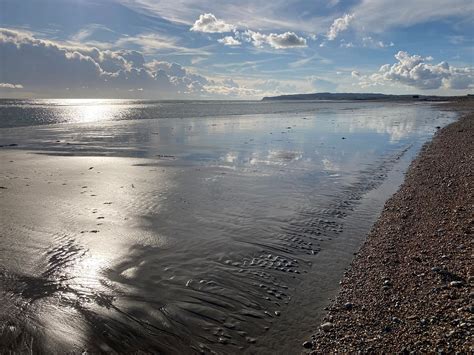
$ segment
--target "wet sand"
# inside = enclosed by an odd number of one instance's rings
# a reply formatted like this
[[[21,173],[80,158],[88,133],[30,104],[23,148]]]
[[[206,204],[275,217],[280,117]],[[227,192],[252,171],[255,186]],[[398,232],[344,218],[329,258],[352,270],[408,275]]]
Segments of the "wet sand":
[[[474,205],[474,126],[473,101],[465,101],[448,104],[448,108],[460,111],[464,116],[458,121],[440,130],[431,142],[425,146],[417,159],[412,163],[402,187],[385,205],[383,212],[342,280],[339,293],[316,332],[303,345],[307,352],[318,353],[352,352],[356,351],[381,353],[436,352],[473,352],[474,301],[472,288],[474,284],[473,249]]]
[[[280,114],[164,119],[101,120],[105,111],[124,111],[123,105],[74,108],[78,116],[97,117],[98,121],[1,129],[0,171],[0,305],[0,351],[31,351],[48,353],[91,352],[220,353],[290,353],[300,349],[302,331],[311,328],[335,290],[338,281],[381,210],[386,199],[394,193],[413,157],[439,127],[453,121],[455,115],[424,104],[414,105],[371,103],[323,103],[320,110],[303,114]]]

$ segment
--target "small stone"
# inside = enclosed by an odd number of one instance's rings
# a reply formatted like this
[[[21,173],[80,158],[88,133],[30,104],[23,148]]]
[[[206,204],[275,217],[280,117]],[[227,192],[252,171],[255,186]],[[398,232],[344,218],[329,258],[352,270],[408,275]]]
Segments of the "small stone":
[[[303,347],[307,349],[311,349],[312,347],[312,342],[308,341],[306,341],[302,344],[303,346]]]
[[[327,323],[323,323],[320,327],[323,331],[328,331],[333,328],[333,323],[329,322],[325,322]]]
[[[448,284],[452,287],[459,287],[463,286],[463,282],[461,281],[453,281]]]
[[[455,331],[453,330],[449,332],[445,335],[448,337],[450,337],[454,335],[455,333]]]
[[[276,311],[274,312],[276,316],[280,316],[281,314],[281,312],[280,311]]]
[[[353,304],[349,302],[348,302],[344,304],[344,308],[347,310],[352,310],[353,306]]]

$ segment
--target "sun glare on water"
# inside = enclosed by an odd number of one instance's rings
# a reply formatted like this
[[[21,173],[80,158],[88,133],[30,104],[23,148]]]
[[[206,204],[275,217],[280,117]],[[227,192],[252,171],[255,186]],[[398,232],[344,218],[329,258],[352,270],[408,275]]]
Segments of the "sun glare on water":
[[[61,107],[62,115],[61,121],[66,122],[87,123],[116,120],[121,118],[127,110],[128,106],[124,104],[124,100],[110,99],[62,99],[60,100],[54,100],[53,104]]]

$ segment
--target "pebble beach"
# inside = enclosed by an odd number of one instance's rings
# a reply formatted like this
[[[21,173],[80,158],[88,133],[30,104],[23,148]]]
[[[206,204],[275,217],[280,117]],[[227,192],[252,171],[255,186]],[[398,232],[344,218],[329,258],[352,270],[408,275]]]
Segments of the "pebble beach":
[[[316,332],[303,346],[312,354],[329,353],[366,352],[409,353],[413,352],[470,353],[474,351],[473,331],[474,317],[474,278],[472,233],[474,224],[474,118],[472,101],[466,101],[448,104],[451,109],[455,107],[462,114],[459,120],[438,131],[431,142],[426,144],[407,172],[405,181],[397,193],[388,200],[381,215],[342,280],[339,293]]]

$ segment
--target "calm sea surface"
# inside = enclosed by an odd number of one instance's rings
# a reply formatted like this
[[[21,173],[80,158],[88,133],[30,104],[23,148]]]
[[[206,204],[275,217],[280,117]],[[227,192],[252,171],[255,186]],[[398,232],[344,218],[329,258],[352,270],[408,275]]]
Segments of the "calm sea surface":
[[[0,185],[6,188],[0,190],[0,318],[31,336],[33,340],[59,352],[68,350],[123,351],[140,350],[168,353],[297,353],[319,323],[327,298],[335,294],[340,277],[389,196],[396,191],[411,160],[438,127],[455,120],[455,115],[424,104],[353,102],[285,102],[74,100],[0,100]]]

